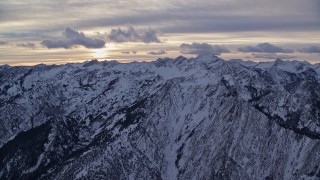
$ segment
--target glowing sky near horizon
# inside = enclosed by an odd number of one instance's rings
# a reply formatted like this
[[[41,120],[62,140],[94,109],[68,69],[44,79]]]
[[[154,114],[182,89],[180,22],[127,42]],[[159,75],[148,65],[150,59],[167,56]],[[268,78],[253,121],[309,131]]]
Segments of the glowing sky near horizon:
[[[59,0],[52,1],[45,0],[0,0],[0,64],[19,65],[32,65],[41,63],[50,64],[58,64],[70,62],[79,62],[92,59],[118,60],[123,62],[134,61],[150,61],[160,57],[175,57],[181,55],[189,57],[204,53],[214,53],[225,59],[238,58],[256,61],[263,61],[274,60],[275,58],[305,60],[314,63],[320,63],[320,0],[271,0],[267,1],[245,0],[164,0],[160,1],[152,0]]]

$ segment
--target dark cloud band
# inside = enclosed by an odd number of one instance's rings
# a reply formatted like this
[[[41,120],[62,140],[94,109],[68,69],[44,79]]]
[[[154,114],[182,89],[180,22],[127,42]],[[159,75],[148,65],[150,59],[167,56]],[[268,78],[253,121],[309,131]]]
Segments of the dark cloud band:
[[[147,52],[149,53],[147,54],[154,55],[161,55],[166,54],[166,51],[162,50],[158,51]]]
[[[81,45],[87,48],[103,48],[105,45],[105,41],[101,39],[97,39],[86,37],[84,33],[80,32],[78,32],[70,28],[65,29],[65,30],[63,39],[53,40],[43,40],[41,44],[50,49],[53,48],[63,48],[67,49],[71,48],[76,45]]]
[[[36,45],[35,43],[19,43],[15,46],[19,47],[28,48],[35,49]]]
[[[159,43],[160,41],[155,30],[149,29],[145,31],[139,31],[141,32],[136,31],[133,27],[129,26],[126,30],[124,30],[120,28],[116,29],[112,29],[110,33],[108,35],[109,40],[113,42],[119,42],[117,43],[128,42],[135,42],[154,43]]]
[[[282,47],[276,46],[272,44],[268,43],[261,43],[255,46],[247,46],[238,48],[238,51],[243,52],[247,52],[264,53],[292,53],[295,51],[288,49],[283,49]]]
[[[5,45],[8,43],[4,41],[0,41],[0,46]]]
[[[304,53],[311,53],[309,54],[316,53],[320,53],[320,46],[310,46],[308,47],[299,49],[298,51]]]
[[[180,45],[180,52],[183,54],[192,54],[203,55],[207,55],[214,54],[219,55],[222,53],[226,53],[230,52],[226,47],[218,45],[212,45],[205,43],[198,43],[186,44],[184,43]]]

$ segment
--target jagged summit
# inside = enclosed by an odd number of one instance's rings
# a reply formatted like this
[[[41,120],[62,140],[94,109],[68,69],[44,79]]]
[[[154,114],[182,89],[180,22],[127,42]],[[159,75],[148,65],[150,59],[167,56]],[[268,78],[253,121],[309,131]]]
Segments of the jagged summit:
[[[152,62],[119,63],[114,61],[92,61],[62,65],[0,68],[0,179],[181,179],[287,179],[320,178],[319,164],[320,138],[320,76],[319,65],[296,61],[279,61],[258,63],[239,60],[226,61],[215,56],[199,56],[195,58],[186,58],[181,56],[176,58],[162,58]]]
[[[6,64],[2,65],[1,64],[0,69],[7,69],[11,67],[10,65]]]
[[[215,61],[217,60],[234,62],[240,64],[247,66],[253,66],[255,65],[260,67],[260,64],[263,64],[267,66],[273,66],[271,65],[278,66],[276,65],[286,64],[290,65],[294,63],[295,64],[301,64],[307,66],[313,66],[315,67],[320,65],[318,64],[320,63],[312,65],[307,61],[288,60],[276,59],[274,61],[260,62],[256,62],[247,60],[237,59],[233,59],[225,60],[221,58],[214,54],[210,55],[199,55],[196,57],[191,58],[187,58],[181,55],[175,58],[171,58],[167,57],[163,58],[159,58],[155,61],[147,62],[142,62],[145,63],[163,62],[170,61],[174,62],[187,61],[191,61],[195,60],[197,61],[202,60]],[[26,66],[29,67],[39,67],[39,68],[47,66],[60,66],[67,65],[72,66],[72,65],[76,66],[82,64],[84,67],[89,66],[96,64],[102,64],[104,65],[112,63],[117,64],[119,63],[124,64],[139,63],[135,61],[131,62],[121,63],[121,62],[114,60],[103,60],[91,59],[93,60],[88,60],[82,63],[70,63],[57,65],[53,64],[53,65],[40,64],[33,66]],[[22,66],[11,66],[7,64],[0,66],[1,69],[7,69],[13,67],[24,67]]]

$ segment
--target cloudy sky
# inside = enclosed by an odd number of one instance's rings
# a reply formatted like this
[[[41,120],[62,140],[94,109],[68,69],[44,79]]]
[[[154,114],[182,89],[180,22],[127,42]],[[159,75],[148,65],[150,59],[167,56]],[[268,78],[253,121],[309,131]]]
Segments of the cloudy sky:
[[[21,65],[30,65],[42,63],[51,64],[59,64],[69,62],[76,62],[93,59],[119,60],[124,62],[131,61],[150,61],[160,57],[175,57],[181,55],[188,57],[195,56],[199,54],[216,54],[225,59],[238,58],[257,61],[269,61],[275,58],[305,60],[315,63],[320,63],[320,0],[271,0],[265,1],[247,0],[142,0],[16,0],[0,0],[0,64]]]

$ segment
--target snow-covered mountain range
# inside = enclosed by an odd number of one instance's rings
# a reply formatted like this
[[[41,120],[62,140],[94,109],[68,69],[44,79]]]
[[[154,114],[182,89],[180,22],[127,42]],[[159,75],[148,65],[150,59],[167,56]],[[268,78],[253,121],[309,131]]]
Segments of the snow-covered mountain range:
[[[173,179],[320,179],[320,64],[310,64],[306,62],[277,60],[273,62],[256,63],[239,60],[226,61],[215,56],[202,56],[188,59],[181,56],[174,59],[164,58],[151,62],[135,62],[124,64],[113,61],[99,62],[95,60],[83,63],[60,65],[39,65],[31,67],[20,67],[0,66],[0,179]]]

